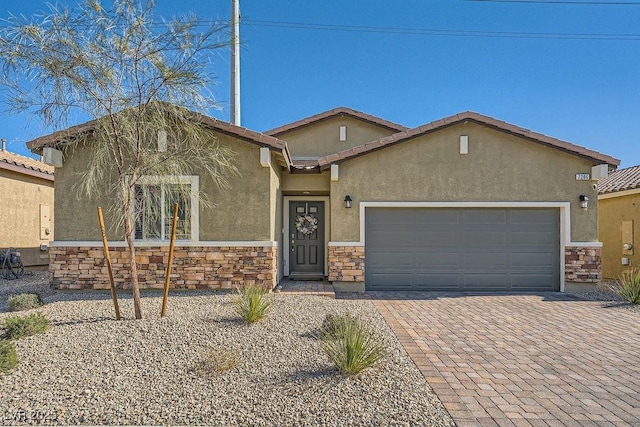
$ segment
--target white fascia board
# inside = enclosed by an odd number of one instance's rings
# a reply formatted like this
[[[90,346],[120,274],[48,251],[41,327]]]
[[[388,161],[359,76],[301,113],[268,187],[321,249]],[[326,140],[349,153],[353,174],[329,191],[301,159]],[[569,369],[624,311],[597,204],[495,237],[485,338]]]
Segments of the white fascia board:
[[[196,241],[176,240],[174,245],[182,247],[278,247],[278,241]],[[49,247],[103,247],[102,241],[51,241]],[[135,247],[169,247],[170,241],[136,241],[134,244]],[[108,241],[109,247],[127,247],[128,245],[126,241]]]

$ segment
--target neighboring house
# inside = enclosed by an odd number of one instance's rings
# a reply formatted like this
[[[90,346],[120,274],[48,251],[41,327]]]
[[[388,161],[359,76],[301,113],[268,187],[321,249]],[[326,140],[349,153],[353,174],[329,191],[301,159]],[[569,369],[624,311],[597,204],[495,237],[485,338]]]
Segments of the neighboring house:
[[[21,258],[25,266],[47,266],[49,262],[48,244],[53,238],[54,191],[54,168],[39,161],[6,151],[3,140],[0,155],[0,196],[2,200],[0,204],[0,251],[5,251],[10,247],[15,247],[21,254]]]
[[[630,267],[640,267],[640,250],[634,246],[640,244],[640,165],[614,171],[606,178],[601,180],[598,185],[599,213],[598,211],[599,236],[603,246],[602,269],[604,278],[611,279],[619,277],[621,273]]]
[[[200,208],[197,198],[192,198],[184,239],[177,244],[174,286],[188,288],[229,288],[251,283],[273,288],[283,277],[314,278],[325,276],[340,290],[397,290],[558,291],[592,287],[601,279],[601,246],[597,234],[597,191],[592,180],[620,163],[618,159],[472,112],[461,113],[412,129],[349,108],[338,108],[271,130],[263,134],[203,116],[200,121],[223,145],[233,149],[240,176],[232,178],[231,189],[222,193],[206,176],[176,177],[176,181],[206,192],[216,204],[214,208]],[[51,255],[54,283],[63,288],[108,287],[95,211],[103,201],[77,200],[67,194],[87,162],[86,151],[80,146],[65,152],[64,166],[56,169],[56,239]],[[165,234],[151,240],[140,234],[138,259],[143,287],[162,287],[168,248]],[[65,141],[86,137],[90,145],[91,123],[30,141],[29,148],[39,153],[45,145],[65,150]],[[127,265],[122,232],[109,233],[115,266]],[[119,271],[116,280],[126,284],[126,271]]]

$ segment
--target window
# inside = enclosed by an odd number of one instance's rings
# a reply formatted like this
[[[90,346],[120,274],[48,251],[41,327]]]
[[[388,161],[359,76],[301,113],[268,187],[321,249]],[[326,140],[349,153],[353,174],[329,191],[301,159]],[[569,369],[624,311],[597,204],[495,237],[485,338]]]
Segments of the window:
[[[174,203],[178,203],[178,215],[176,233],[176,240],[196,240],[197,233],[192,229],[196,226],[197,216],[193,214],[197,211],[197,177],[178,177],[166,181],[160,182],[152,177],[145,177],[134,187],[135,205],[135,240],[169,240],[171,235],[171,229]]]

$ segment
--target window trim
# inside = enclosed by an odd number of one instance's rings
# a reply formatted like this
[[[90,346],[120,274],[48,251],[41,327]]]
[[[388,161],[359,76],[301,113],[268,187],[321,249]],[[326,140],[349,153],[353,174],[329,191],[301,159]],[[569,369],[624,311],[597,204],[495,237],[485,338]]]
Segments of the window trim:
[[[160,176],[145,175],[138,178],[136,185],[172,184],[190,184],[191,190],[190,200],[191,206],[191,234],[190,239],[175,239],[179,242],[199,242],[199,236],[199,176],[195,175],[167,176],[158,177]],[[136,239],[134,234],[134,241],[137,243],[156,243],[169,242],[169,239]],[[132,203],[132,208],[131,216],[135,219],[135,203]],[[131,187],[132,195],[132,199],[135,198],[134,189]],[[135,228],[131,231],[135,233]]]

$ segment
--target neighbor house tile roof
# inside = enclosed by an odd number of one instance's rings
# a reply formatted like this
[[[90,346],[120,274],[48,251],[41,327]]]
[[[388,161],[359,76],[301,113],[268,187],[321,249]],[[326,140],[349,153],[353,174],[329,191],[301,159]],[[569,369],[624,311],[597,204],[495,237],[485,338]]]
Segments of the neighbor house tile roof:
[[[603,194],[612,193],[620,191],[629,190],[640,188],[640,165],[635,166],[614,171],[607,177],[602,179],[598,182],[598,193]]]
[[[282,154],[288,167],[292,165],[291,158],[286,142],[275,137],[261,133],[198,113],[191,111],[187,111],[198,121],[209,128],[254,144],[267,147]],[[78,125],[37,138],[31,141],[27,142],[27,146],[32,152],[40,153],[43,147],[63,145],[78,139],[80,137],[92,133],[96,124],[96,120],[92,120],[85,123]]]
[[[37,160],[7,151],[0,150],[0,163],[11,165],[28,170],[42,173],[53,176],[54,174],[54,167]],[[11,168],[14,170],[19,171],[19,169]]]
[[[359,111],[344,107],[338,107],[285,125],[263,132],[266,134],[275,136],[291,130],[297,129],[327,119],[343,115],[349,116],[377,125],[381,126],[393,131],[400,132],[398,131],[408,130],[408,128],[402,125]]]
[[[387,137],[320,158],[318,162],[321,169],[328,169],[332,163],[336,163],[366,154],[370,152],[406,141],[416,137],[440,130],[464,122],[473,122],[518,136],[545,145],[555,148],[599,162],[617,166],[621,161],[607,155],[551,137],[487,116],[473,112],[463,112],[411,129],[402,131]]]

